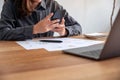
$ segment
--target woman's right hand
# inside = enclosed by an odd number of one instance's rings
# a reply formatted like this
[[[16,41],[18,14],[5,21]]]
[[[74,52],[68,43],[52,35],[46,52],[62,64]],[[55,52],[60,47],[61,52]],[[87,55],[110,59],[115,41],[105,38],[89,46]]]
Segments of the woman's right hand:
[[[44,19],[40,21],[36,24],[34,25],[33,30],[33,34],[42,33],[44,33],[52,30],[57,26],[59,25],[59,19],[53,20],[51,22],[51,18],[53,15],[53,13],[50,13],[49,15],[44,18]]]

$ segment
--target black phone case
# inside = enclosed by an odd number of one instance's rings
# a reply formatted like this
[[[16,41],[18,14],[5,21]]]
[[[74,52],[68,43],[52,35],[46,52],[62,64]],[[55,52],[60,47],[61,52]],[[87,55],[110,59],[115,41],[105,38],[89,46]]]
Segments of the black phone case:
[[[62,19],[63,18],[65,14],[65,10],[57,10],[51,18],[51,20],[60,19],[60,22],[58,23],[61,23]]]

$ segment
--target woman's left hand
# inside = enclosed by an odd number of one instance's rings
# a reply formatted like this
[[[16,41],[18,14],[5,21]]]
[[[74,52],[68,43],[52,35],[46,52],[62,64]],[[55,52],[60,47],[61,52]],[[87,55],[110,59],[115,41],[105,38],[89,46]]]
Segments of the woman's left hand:
[[[54,32],[56,32],[60,34],[60,36],[64,36],[68,33],[67,32],[65,28],[65,21],[63,17],[61,23],[52,30]]]

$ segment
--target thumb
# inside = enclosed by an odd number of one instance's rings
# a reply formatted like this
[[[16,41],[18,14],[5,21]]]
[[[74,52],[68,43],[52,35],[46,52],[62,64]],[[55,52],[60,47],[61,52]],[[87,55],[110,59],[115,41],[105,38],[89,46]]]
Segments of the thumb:
[[[61,23],[62,24],[66,23],[65,22],[65,20],[63,16]]]

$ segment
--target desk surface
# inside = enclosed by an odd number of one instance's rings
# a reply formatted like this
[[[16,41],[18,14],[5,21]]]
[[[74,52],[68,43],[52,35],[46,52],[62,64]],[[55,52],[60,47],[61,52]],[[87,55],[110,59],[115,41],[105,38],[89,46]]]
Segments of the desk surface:
[[[43,49],[31,50],[28,51],[23,48],[17,44],[13,41],[1,41],[0,44],[0,80],[120,80],[120,57],[110,59],[102,61],[96,61],[71,55],[65,54],[61,51],[59,51],[49,52]]]

